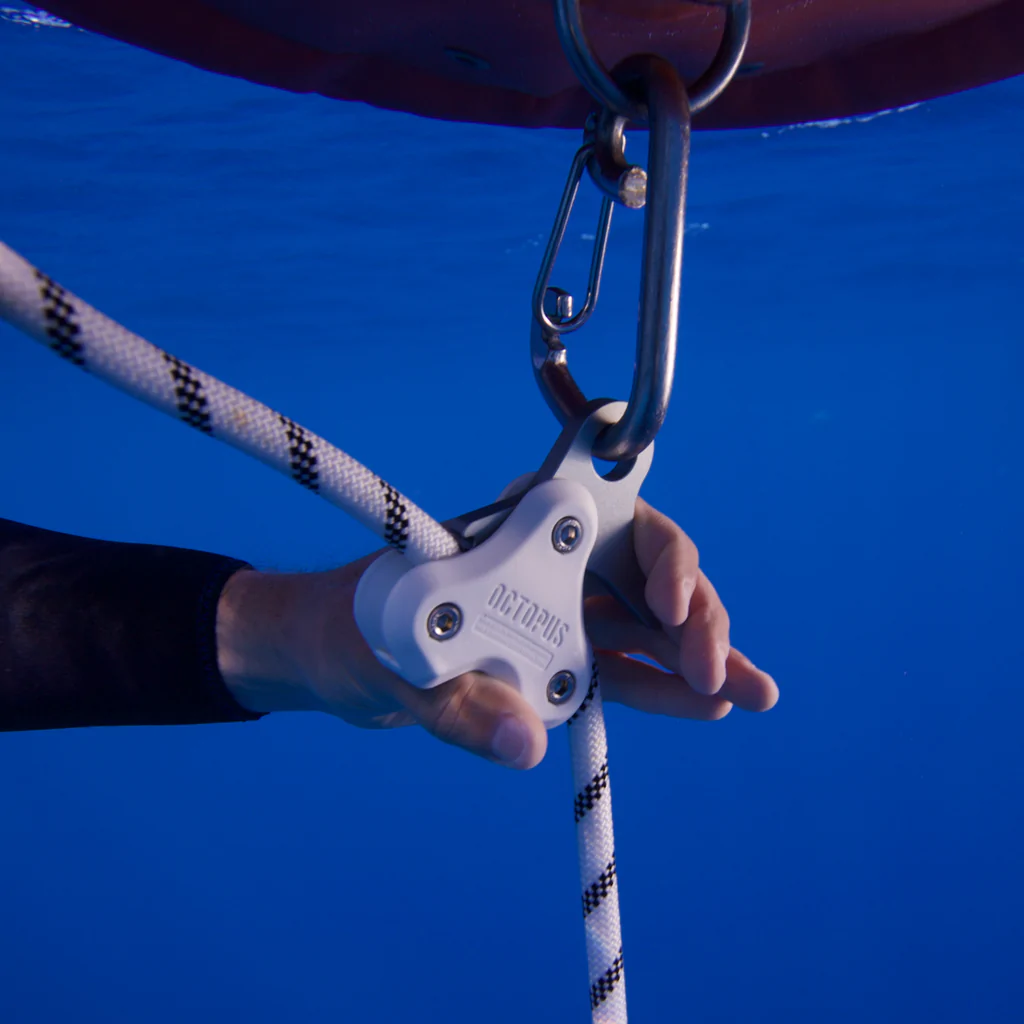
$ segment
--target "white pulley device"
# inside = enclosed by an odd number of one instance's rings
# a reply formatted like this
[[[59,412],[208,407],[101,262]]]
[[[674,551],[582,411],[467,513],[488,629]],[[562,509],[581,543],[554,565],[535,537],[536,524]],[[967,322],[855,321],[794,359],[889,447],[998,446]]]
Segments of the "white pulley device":
[[[549,730],[565,722],[577,711],[587,692],[594,661],[583,623],[583,581],[598,532],[598,509],[588,487],[570,480],[552,479],[529,490],[494,533],[475,548],[450,557],[415,565],[398,551],[387,552],[369,566],[359,582],[355,598],[355,618],[361,632],[380,661],[414,685],[427,689],[469,671],[484,672],[517,688]]]

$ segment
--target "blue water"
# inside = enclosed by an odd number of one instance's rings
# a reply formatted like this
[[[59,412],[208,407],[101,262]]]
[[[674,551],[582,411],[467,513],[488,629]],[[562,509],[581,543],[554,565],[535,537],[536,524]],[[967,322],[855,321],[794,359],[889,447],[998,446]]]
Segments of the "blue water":
[[[1024,1019],[1021,627],[1024,248],[1022,79],[858,123],[699,136],[694,145],[679,381],[645,494],[693,535],[732,616],[734,642],[779,679],[783,698],[772,713],[700,725],[608,709],[631,1019],[642,1022],[1015,1022]],[[0,237],[82,297],[148,338],[336,441],[441,518],[485,502],[543,457],[557,430],[530,378],[527,298],[577,135],[434,123],[227,80],[81,32],[0,22]],[[541,767],[522,775],[479,762],[416,731],[365,733],[321,715],[276,715],[254,725],[88,730],[0,737],[0,1018],[5,1024],[163,1022],[583,1021],[589,1018],[564,729]],[[0,325],[0,516],[85,535],[207,548],[281,570],[328,568],[373,548],[375,539],[330,506],[255,463],[116,393]],[[619,213],[598,315],[572,342],[572,362],[588,392],[623,395],[631,372],[641,217]],[[588,197],[555,277],[570,288],[583,283],[597,202]]]

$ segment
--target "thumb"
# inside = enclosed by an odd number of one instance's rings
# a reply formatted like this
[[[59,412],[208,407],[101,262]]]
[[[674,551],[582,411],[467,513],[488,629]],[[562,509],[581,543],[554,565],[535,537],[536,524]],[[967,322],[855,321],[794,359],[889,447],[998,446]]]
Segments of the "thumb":
[[[547,731],[537,714],[512,686],[480,673],[463,674],[432,689],[415,691],[406,695],[406,707],[426,730],[439,739],[496,763],[519,769],[533,768],[543,759],[547,748]]]

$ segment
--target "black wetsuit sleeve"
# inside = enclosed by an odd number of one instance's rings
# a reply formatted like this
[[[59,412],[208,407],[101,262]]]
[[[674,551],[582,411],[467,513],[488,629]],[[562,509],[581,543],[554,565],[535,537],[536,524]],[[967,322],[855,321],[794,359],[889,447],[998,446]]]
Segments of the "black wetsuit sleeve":
[[[0,519],[0,731],[109,725],[182,724],[254,720],[262,716],[244,710],[230,694],[217,667],[215,629],[217,602],[226,581],[246,563],[218,555],[162,546],[101,541],[52,532]]]

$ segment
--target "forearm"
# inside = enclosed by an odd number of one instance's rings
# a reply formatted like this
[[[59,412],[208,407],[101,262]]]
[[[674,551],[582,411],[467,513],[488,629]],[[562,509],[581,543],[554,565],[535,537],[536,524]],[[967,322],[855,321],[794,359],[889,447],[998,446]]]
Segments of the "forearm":
[[[183,724],[248,720],[258,717],[235,701],[218,672],[215,625],[219,598],[225,584],[245,563],[213,554],[166,547],[91,540],[0,520],[0,731],[128,724]]]

